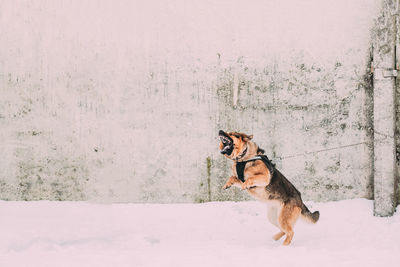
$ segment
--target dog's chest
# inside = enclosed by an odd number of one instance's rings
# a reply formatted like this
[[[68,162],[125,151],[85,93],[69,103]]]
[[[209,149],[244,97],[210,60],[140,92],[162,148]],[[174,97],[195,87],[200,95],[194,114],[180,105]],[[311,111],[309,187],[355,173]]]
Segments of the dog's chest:
[[[243,182],[249,177],[253,175],[253,173],[248,169],[256,164],[254,163],[256,162],[248,162],[246,163],[235,163],[232,167],[233,174],[237,177]]]
[[[258,175],[263,174],[268,175],[267,170],[262,162],[258,161],[253,161],[255,162],[248,162],[245,169],[243,174],[244,180],[246,180],[254,175]],[[270,193],[265,186],[258,186],[246,190],[248,194],[258,201],[269,202],[271,201],[271,195]]]

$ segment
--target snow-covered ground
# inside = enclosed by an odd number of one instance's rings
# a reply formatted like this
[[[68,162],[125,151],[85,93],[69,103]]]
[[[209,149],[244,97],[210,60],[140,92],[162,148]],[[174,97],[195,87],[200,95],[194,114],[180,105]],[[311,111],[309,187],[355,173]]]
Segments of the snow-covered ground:
[[[278,230],[267,222],[265,205],[258,202],[229,202],[198,204],[97,204],[79,202],[0,202],[0,266],[57,266],[136,266],[289,266],[400,266],[400,212],[389,218],[378,218],[372,216],[373,201],[362,199],[325,203],[307,203],[311,210],[321,210],[321,219],[315,226],[299,221],[296,226],[294,239],[290,247],[281,246],[282,241],[274,242],[271,237]]]

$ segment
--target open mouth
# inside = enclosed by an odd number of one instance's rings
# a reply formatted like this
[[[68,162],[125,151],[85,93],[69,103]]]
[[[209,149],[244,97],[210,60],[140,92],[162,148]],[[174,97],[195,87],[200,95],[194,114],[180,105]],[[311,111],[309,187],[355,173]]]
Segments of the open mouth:
[[[230,154],[232,153],[233,149],[233,141],[226,133],[221,130],[219,133],[219,137],[223,145],[223,147],[220,152],[223,154],[231,155]]]

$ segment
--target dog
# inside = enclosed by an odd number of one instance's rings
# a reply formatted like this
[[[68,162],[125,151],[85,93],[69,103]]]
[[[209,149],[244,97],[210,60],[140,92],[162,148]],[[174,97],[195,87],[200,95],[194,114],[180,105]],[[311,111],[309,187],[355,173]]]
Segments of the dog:
[[[294,234],[293,228],[299,217],[310,223],[316,223],[319,219],[320,213],[317,211],[311,213],[301,199],[301,194],[290,181],[276,169],[274,164],[264,155],[265,151],[257,146],[252,140],[253,136],[242,133],[234,132],[226,133],[220,129],[219,134],[220,141],[219,146],[220,151],[224,156],[233,161],[232,169],[233,174],[227,181],[223,187],[225,189],[235,186],[247,191],[253,197],[257,200],[268,203],[268,220],[281,230],[272,237],[276,241],[286,235],[283,245],[290,245]]]

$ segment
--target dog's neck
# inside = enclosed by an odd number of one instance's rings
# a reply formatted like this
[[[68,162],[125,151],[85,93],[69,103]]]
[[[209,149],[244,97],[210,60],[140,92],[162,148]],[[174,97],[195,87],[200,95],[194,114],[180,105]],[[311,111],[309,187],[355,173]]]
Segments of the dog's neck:
[[[252,141],[248,141],[245,148],[238,157],[239,158],[234,161],[239,162],[246,161],[252,158],[257,155],[259,150],[257,145],[253,142]]]

